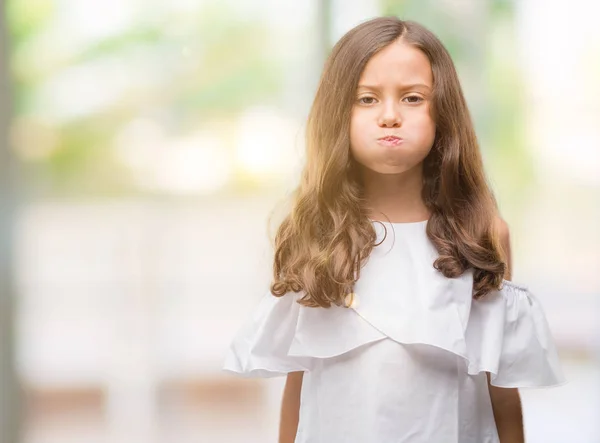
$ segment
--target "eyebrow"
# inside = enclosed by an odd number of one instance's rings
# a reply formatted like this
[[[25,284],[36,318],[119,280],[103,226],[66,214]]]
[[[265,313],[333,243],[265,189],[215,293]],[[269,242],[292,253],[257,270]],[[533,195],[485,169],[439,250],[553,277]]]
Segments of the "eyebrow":
[[[416,83],[415,84],[403,85],[398,89],[405,90],[407,89],[424,88],[428,90],[432,89],[429,86],[422,83]],[[379,86],[375,85],[369,85],[359,84],[357,89],[364,88],[362,89],[367,89],[379,91],[381,89]]]

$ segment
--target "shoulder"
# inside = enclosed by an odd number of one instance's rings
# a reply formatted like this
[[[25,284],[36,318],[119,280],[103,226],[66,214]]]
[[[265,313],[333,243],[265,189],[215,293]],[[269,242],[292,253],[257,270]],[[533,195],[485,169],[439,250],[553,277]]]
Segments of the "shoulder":
[[[504,249],[508,249],[510,245],[510,232],[509,227],[507,223],[504,219],[499,216],[497,216],[495,220],[495,229],[499,239],[500,243]]]
[[[498,243],[500,247],[502,257],[507,266],[507,269],[504,277],[506,280],[510,280],[512,273],[511,247],[510,244],[510,232],[509,227],[507,223],[504,219],[499,216],[497,216],[495,220],[495,233],[498,239]]]

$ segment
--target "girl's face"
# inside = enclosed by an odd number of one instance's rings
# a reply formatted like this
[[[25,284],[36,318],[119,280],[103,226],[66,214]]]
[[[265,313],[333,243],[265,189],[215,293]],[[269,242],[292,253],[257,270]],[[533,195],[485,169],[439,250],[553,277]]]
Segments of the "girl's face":
[[[351,152],[355,160],[364,167],[378,174],[396,174],[405,172],[421,164],[430,151],[435,137],[435,123],[431,115],[431,96],[433,85],[433,77],[430,63],[426,55],[415,48],[398,40],[380,51],[369,60],[360,78],[351,115],[350,138]]]

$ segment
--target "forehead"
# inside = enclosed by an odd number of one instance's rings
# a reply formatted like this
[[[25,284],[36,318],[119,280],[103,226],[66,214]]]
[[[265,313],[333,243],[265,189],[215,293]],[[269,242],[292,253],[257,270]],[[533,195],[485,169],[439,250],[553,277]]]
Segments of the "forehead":
[[[431,88],[433,85],[433,77],[430,63],[426,55],[418,49],[399,40],[396,40],[373,56],[367,63],[361,75],[360,82],[362,84],[382,86],[400,86],[410,84],[423,83]]]

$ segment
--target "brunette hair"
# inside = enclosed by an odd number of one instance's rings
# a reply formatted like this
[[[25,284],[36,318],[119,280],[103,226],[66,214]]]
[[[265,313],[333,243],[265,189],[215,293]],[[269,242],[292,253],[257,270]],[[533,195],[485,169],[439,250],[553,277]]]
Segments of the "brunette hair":
[[[359,79],[364,68],[373,55],[398,39],[419,49],[428,57],[433,73],[432,115],[436,125],[436,136],[431,150],[423,163],[424,183],[422,197],[431,214],[427,224],[427,235],[440,254],[433,266],[447,278],[457,277],[472,267],[474,271],[473,295],[476,299],[500,287],[507,266],[503,261],[497,231],[498,212],[496,201],[486,179],[481,156],[473,125],[452,59],[443,45],[433,33],[417,23],[390,17],[371,19],[355,27],[342,37],[334,47],[326,62],[308,119],[306,134],[306,163],[299,186],[294,193],[291,211],[280,225],[275,236],[274,277],[270,288],[273,295],[281,296],[289,292],[305,292],[299,301],[302,305],[316,307],[342,306],[346,296],[352,289],[376,241],[375,230],[367,214],[356,163],[350,153],[350,118]]]

